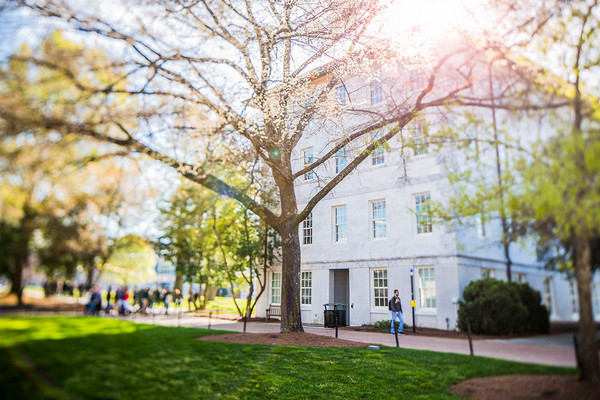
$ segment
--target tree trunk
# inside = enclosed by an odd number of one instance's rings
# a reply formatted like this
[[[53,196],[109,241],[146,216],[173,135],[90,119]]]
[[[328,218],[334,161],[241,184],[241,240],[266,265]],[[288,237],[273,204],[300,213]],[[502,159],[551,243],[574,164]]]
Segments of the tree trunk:
[[[252,308],[253,310],[252,303],[252,298],[254,290],[254,284],[251,280],[252,283],[249,286],[249,290],[248,294],[246,298],[246,306],[245,313],[246,319],[247,319],[251,318]]]
[[[593,314],[591,296],[591,260],[590,241],[578,238],[575,241],[575,263],[579,302],[580,355],[581,364],[580,375],[580,380],[600,382],[600,367]]]
[[[91,264],[87,266],[86,289],[88,290],[92,290],[92,286],[94,285],[94,277],[95,265]]]
[[[503,242],[504,252],[506,263],[506,267],[507,281],[510,282],[512,281],[512,260],[510,256],[510,242],[506,239],[504,239]],[[506,221],[503,217],[503,235],[505,238],[508,233],[506,225]]]
[[[178,288],[180,295],[181,293],[183,282],[183,273],[177,271],[176,274],[173,291],[177,290]]]
[[[23,306],[23,272],[27,265],[27,258],[22,259],[20,258],[15,261],[15,269],[14,273],[11,278],[11,293],[13,293],[17,296],[18,306]]]
[[[300,277],[301,263],[298,227],[293,221],[292,217],[283,223],[277,228],[282,240],[282,279],[281,302],[281,320],[280,329],[281,333],[292,332],[303,332],[300,309]]]

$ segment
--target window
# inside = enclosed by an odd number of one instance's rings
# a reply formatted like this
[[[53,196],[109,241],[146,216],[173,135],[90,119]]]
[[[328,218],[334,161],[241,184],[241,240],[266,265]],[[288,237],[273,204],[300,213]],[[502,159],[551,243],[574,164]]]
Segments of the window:
[[[425,88],[427,83],[425,77],[425,75],[421,72],[415,69],[410,71],[410,83],[411,87],[415,90],[421,90]]]
[[[525,273],[513,272],[511,274],[511,279],[513,282],[520,283],[526,283],[526,275]]]
[[[302,224],[302,232],[303,244],[306,245],[312,244],[313,240],[313,229],[312,212],[310,212]]]
[[[274,304],[280,304],[281,302],[281,272],[272,272],[271,291],[271,303]]]
[[[574,279],[570,279],[569,282],[570,305],[572,315],[573,314],[577,314],[578,312],[578,303],[576,285]]]
[[[348,101],[348,94],[345,86],[341,85],[343,86],[338,86],[336,89],[336,97],[339,104],[343,106],[347,105]]]
[[[385,150],[383,146],[383,144],[381,144],[373,150],[372,155],[372,165],[379,165],[384,163],[385,161]],[[383,137],[383,131],[378,131],[371,134],[373,143]]]
[[[336,170],[336,174],[342,171],[347,165],[346,152],[345,147],[343,147],[337,151],[335,155]]]
[[[592,306],[593,314],[596,315],[600,315],[600,284],[596,283],[597,282],[592,282],[591,286],[592,302]]]
[[[420,155],[428,153],[428,146],[426,134],[425,123],[422,118],[417,120],[412,123],[414,154],[416,155]]]
[[[546,307],[548,309],[549,315],[553,315],[553,309],[552,305],[553,301],[553,296],[552,277],[545,277],[543,283],[543,303]]]
[[[475,217],[476,219],[476,226],[477,234],[478,238],[482,239],[486,237],[486,223],[482,214],[480,214]]]
[[[374,303],[375,307],[387,307],[388,297],[387,269],[374,269],[373,274]]]
[[[334,221],[335,241],[338,242],[346,240],[347,234],[347,229],[346,206],[339,206],[334,208]]]
[[[421,308],[436,309],[436,286],[434,272],[434,267],[429,267],[425,268],[418,268],[419,290],[420,306]]]
[[[307,149],[303,150],[303,166],[305,167],[313,163],[313,151],[312,147]],[[304,174],[304,180],[309,180],[313,179],[314,173],[313,175],[313,171],[309,171]]]
[[[313,125],[314,117],[316,113],[312,108],[314,103],[314,97],[310,97],[305,100],[304,109],[305,107],[305,113],[311,113],[311,116],[308,122],[308,125],[311,126]]]
[[[312,301],[312,272],[308,271],[309,272],[301,272],[301,305],[310,305]]]
[[[430,194],[421,194],[415,196],[416,213],[417,227],[417,233],[419,234],[432,232],[432,218],[430,212],[431,203]]]
[[[386,204],[385,200],[379,200],[377,201],[372,201],[371,203],[372,231],[373,238],[386,238]]]
[[[379,103],[383,101],[382,78],[382,74],[380,70],[379,72],[375,74],[371,77],[370,88],[370,92],[371,104],[375,104]]]
[[[486,268],[482,268],[481,271],[481,278],[484,279],[489,278],[493,278],[495,277],[494,270],[492,269]]]

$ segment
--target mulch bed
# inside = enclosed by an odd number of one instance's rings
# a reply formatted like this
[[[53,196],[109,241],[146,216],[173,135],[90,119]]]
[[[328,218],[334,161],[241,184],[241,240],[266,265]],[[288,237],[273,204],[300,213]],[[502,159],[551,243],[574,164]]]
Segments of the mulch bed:
[[[508,375],[473,379],[461,382],[450,389],[452,393],[462,397],[480,400],[560,400],[598,400],[600,396],[600,384],[578,381],[577,377],[573,376],[547,375]]]
[[[287,333],[283,334],[277,333],[237,333],[233,334],[214,335],[197,338],[197,340],[230,343],[255,344],[286,346],[324,347],[345,347],[364,348],[370,344],[357,342],[325,336],[307,333]]]

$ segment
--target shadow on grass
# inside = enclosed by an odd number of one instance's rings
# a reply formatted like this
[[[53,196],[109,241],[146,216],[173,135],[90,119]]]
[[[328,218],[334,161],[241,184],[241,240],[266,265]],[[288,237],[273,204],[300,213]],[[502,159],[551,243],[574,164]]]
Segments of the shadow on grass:
[[[67,398],[102,399],[142,399],[274,398],[300,399],[315,398],[434,398],[453,398],[447,388],[460,381],[477,376],[528,373],[574,373],[574,369],[545,367],[477,357],[402,349],[386,348],[376,352],[364,349],[283,347],[218,343],[193,340],[197,337],[224,332],[192,328],[179,328],[145,325],[109,319],[77,318],[50,318],[0,319],[0,345],[0,362],[4,371],[0,376],[0,387],[7,389],[0,397],[22,399]]]

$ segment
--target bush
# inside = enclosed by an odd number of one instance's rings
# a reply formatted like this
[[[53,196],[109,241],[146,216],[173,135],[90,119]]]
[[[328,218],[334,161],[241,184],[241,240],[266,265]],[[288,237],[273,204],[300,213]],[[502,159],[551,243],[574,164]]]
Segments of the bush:
[[[510,283],[514,285],[519,293],[519,296],[523,304],[528,311],[528,316],[524,324],[524,328],[523,332],[532,333],[548,333],[550,329],[549,313],[547,308],[541,303],[541,297],[540,293],[525,283]]]
[[[549,319],[547,310],[541,304],[541,295],[527,284],[511,283],[489,278],[471,282],[465,289],[458,313],[458,325],[461,330],[467,331],[467,317],[470,323],[472,332],[478,334],[487,334],[496,335],[522,333],[546,333],[549,328]]]

